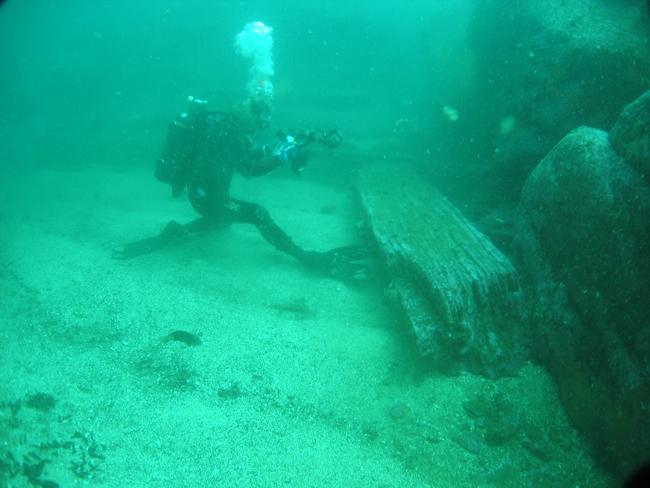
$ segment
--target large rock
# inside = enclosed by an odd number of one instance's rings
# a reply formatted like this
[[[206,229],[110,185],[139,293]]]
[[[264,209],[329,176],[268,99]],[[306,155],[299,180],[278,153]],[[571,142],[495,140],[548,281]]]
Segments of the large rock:
[[[477,153],[475,173],[481,176],[482,185],[477,188],[482,192],[498,192],[497,197],[510,194],[515,201],[525,180],[534,166],[563,136],[576,127],[583,125],[609,130],[624,106],[650,87],[650,18],[645,0],[522,0],[515,3],[511,0],[483,0],[476,3],[467,38],[476,57],[476,79],[477,86],[472,118],[476,123],[473,133]]]
[[[534,352],[539,360],[548,366],[556,379],[564,406],[577,427],[591,440],[602,461],[621,474],[627,472],[650,455],[650,330],[650,188],[641,176],[612,148],[607,132],[581,126],[563,138],[537,166],[526,182],[522,193],[516,240],[533,309],[531,325]]]
[[[382,253],[391,291],[414,333],[420,352],[439,368],[446,372],[470,371],[492,377],[516,372],[527,356],[523,338],[522,298],[518,275],[508,259],[451,204],[436,190],[403,165],[385,166],[369,165],[360,173],[359,186],[362,203],[367,213],[370,226]]]
[[[610,139],[615,150],[632,166],[643,175],[646,179],[650,179],[650,90],[624,109],[610,133]]]

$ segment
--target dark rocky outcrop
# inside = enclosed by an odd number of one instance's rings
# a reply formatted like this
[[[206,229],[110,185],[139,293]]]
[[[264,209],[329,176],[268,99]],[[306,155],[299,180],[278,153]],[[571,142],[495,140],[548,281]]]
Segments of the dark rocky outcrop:
[[[610,140],[615,150],[648,181],[650,180],[650,90],[638,99],[626,107],[610,132]]]
[[[515,372],[526,357],[523,338],[522,298],[518,276],[510,261],[451,204],[434,188],[404,166],[375,165],[364,168],[360,175],[359,186],[363,206],[368,216],[370,227],[383,255],[391,294],[404,314],[415,337],[420,352],[438,368],[451,374],[466,370],[492,377]]]
[[[644,163],[650,135],[647,129],[641,129],[648,115],[639,110],[639,104],[647,104],[647,95],[628,107],[616,124],[611,139],[606,132],[586,127],[575,129],[560,141],[538,165],[527,180],[522,193],[516,239],[527,290],[532,300],[531,329],[533,353],[554,375],[566,411],[580,431],[589,439],[602,460],[622,475],[650,457],[650,286],[650,186],[637,170]]]
[[[558,140],[575,127],[586,125],[606,130],[611,127],[624,105],[648,89],[650,81],[650,18],[644,0],[519,0],[484,0],[476,2],[468,33],[468,39],[476,60],[476,94],[469,107],[463,107],[466,114],[469,109],[474,125],[472,133],[476,153],[471,161],[475,162],[474,177],[483,184],[477,187],[480,192],[491,192],[495,199],[510,197],[515,202],[526,178],[535,165],[554,145]]]

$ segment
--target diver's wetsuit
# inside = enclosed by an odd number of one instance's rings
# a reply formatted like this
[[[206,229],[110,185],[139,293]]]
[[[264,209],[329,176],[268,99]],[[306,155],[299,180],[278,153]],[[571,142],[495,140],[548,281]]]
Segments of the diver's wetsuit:
[[[113,254],[115,258],[126,259],[158,250],[186,236],[235,222],[255,225],[263,237],[277,249],[290,255],[307,266],[318,269],[339,279],[362,279],[366,277],[366,248],[358,246],[343,247],[326,252],[306,251],[295,244],[284,231],[273,222],[267,210],[256,204],[233,199],[229,195],[230,183],[235,170],[247,178],[264,175],[281,164],[281,159],[270,151],[267,146],[254,146],[249,138],[230,115],[220,112],[201,110],[182,114],[171,122],[167,139],[160,158],[156,163],[156,178],[171,185],[173,194],[177,197],[186,189],[191,205],[202,217],[184,225],[171,221],[158,236],[128,244]]]

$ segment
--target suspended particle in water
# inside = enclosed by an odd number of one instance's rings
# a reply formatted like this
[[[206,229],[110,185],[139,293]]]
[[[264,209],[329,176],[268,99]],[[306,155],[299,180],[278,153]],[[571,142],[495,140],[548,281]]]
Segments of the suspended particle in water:
[[[515,116],[507,116],[502,118],[499,124],[499,131],[501,135],[507,135],[511,133],[516,128],[517,122]]]
[[[458,111],[454,108],[448,105],[446,105],[442,107],[442,111],[443,113],[447,118],[450,122],[455,122],[459,120],[459,115]]]

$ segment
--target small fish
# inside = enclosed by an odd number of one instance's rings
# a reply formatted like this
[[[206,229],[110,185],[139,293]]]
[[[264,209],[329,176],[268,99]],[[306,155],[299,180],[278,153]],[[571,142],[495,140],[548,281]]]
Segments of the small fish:
[[[171,341],[175,341],[184,343],[188,346],[197,346],[202,344],[201,339],[196,335],[186,331],[180,330],[176,330],[161,338],[161,343],[165,344]]]

